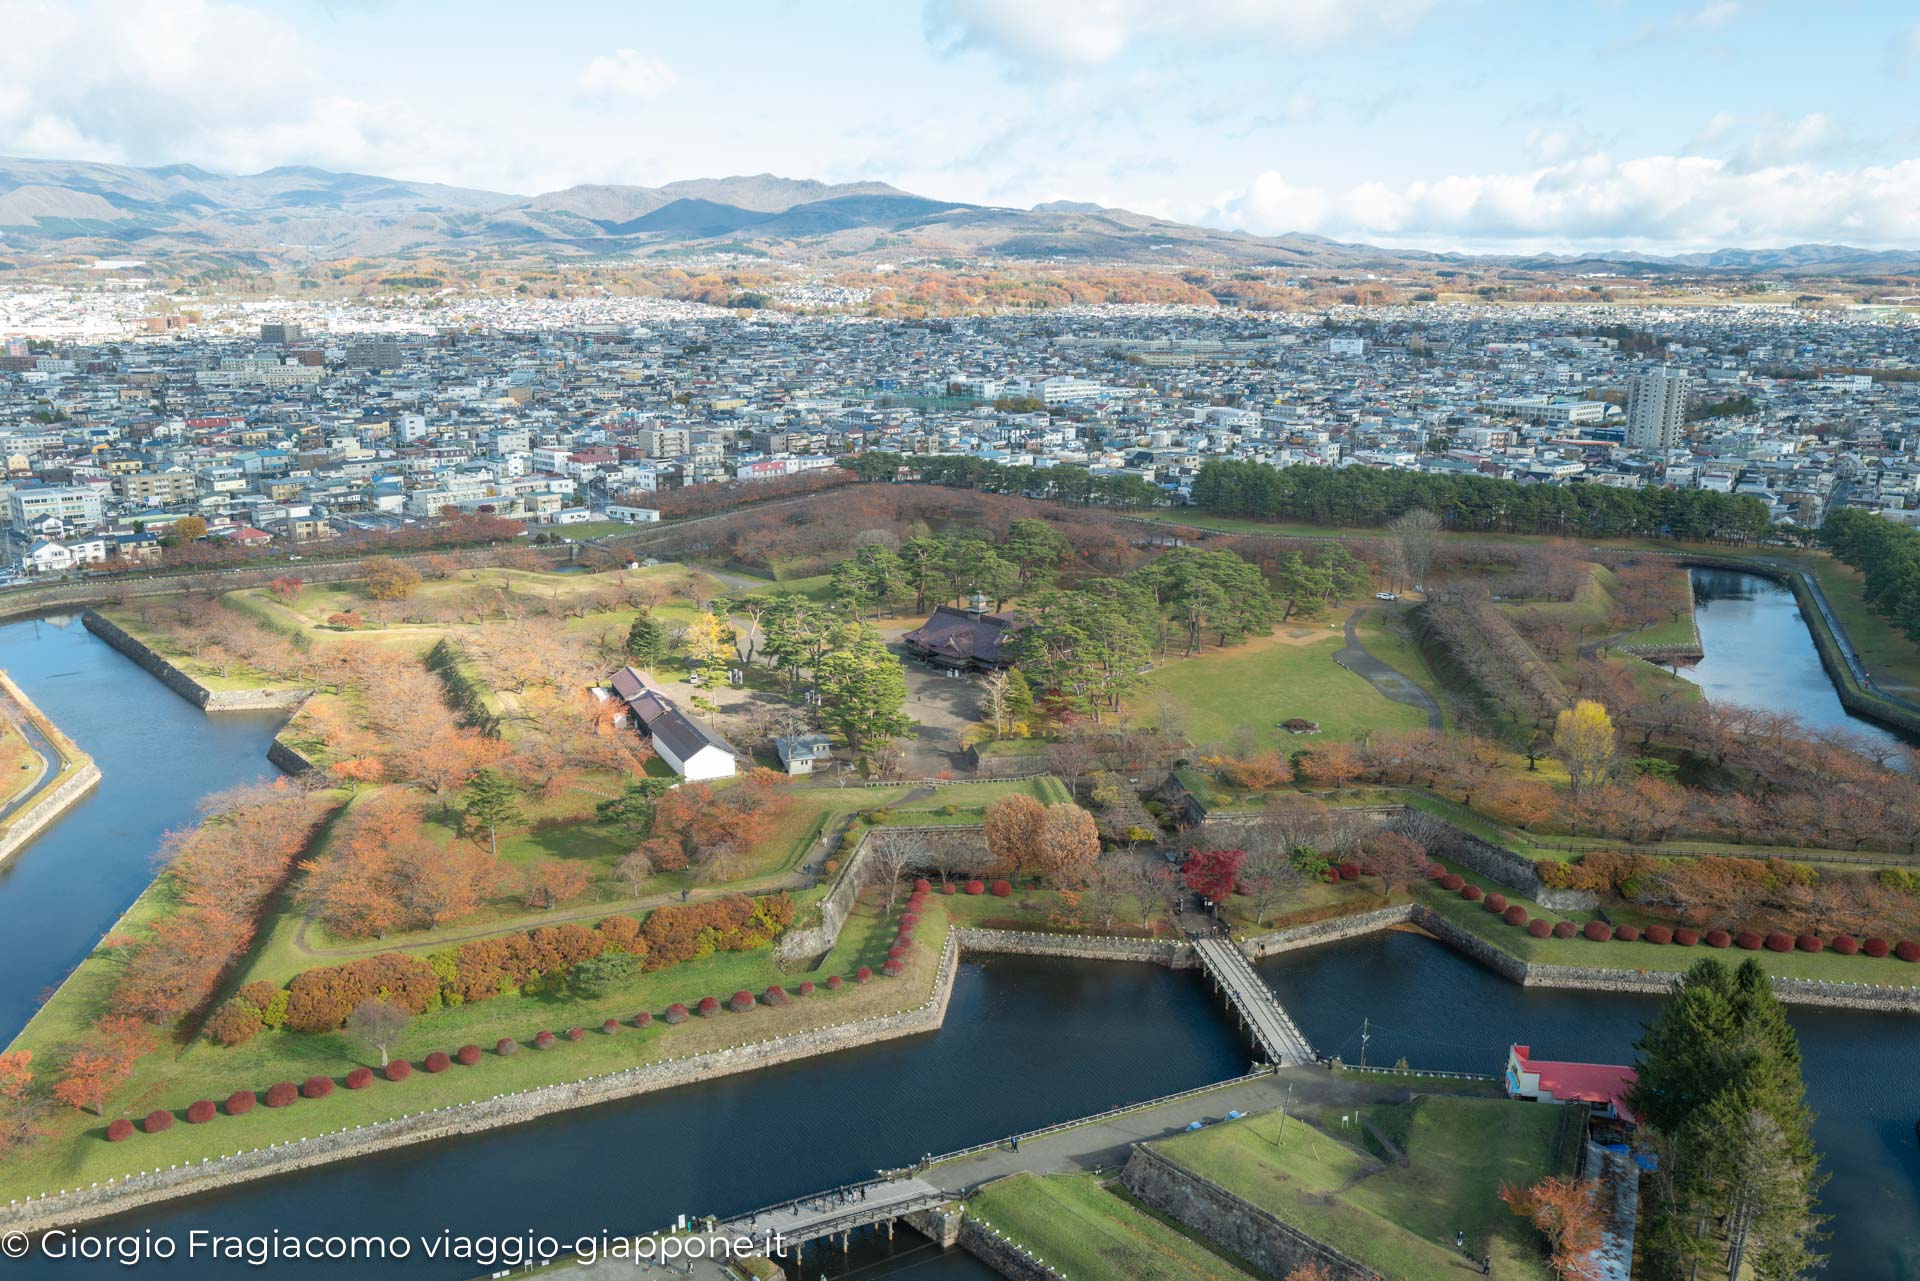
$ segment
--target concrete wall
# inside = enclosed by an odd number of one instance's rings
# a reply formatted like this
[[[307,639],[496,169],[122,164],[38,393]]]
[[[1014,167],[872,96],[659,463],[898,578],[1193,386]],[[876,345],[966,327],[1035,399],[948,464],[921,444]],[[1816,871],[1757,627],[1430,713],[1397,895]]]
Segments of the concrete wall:
[[[1172,968],[1189,968],[1198,964],[1191,946],[1183,941],[1138,939],[1110,936],[1055,934],[958,927],[953,930],[965,952],[1054,957],[1097,960],[1117,960],[1159,964]]]
[[[1241,950],[1254,959],[1294,950],[1361,936],[1407,923],[1413,911],[1413,904],[1398,904],[1359,914],[1331,918],[1243,939],[1240,944]]]
[[[1122,1183],[1135,1198],[1273,1277],[1283,1277],[1296,1268],[1317,1262],[1341,1281],[1373,1281],[1378,1274],[1328,1244],[1319,1241],[1264,1210],[1145,1145],[1135,1145],[1122,1172]]]
[[[207,712],[297,708],[312,692],[304,688],[249,690],[212,690],[184,672],[137,638],[90,608],[81,615],[84,626],[158,679],[169,688]]]

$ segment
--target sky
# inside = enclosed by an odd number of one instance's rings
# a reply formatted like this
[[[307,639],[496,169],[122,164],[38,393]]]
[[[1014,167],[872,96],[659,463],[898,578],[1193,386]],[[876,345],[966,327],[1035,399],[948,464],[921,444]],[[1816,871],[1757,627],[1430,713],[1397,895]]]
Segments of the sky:
[[[0,0],[0,154],[152,165],[186,162],[230,174],[303,163],[529,195],[581,183],[641,183],[762,172],[835,181],[875,179],[933,197],[1015,207],[1064,198],[1257,234],[1304,232],[1394,246],[1492,251],[1621,248],[1670,251],[1815,242],[1920,248],[1920,5],[1906,0],[1546,0],[736,0],[723,4],[359,0]]]

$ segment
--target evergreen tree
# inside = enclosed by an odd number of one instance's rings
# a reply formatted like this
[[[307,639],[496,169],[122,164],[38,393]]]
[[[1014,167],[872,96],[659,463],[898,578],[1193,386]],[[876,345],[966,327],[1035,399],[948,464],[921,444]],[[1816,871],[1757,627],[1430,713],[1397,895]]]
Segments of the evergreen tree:
[[[464,811],[468,818],[487,829],[492,853],[497,857],[497,830],[499,826],[516,824],[522,817],[519,801],[520,795],[518,788],[501,774],[491,768],[476,772],[467,784]]]
[[[665,632],[659,622],[648,613],[643,612],[635,617],[629,629],[625,643],[625,651],[630,661],[635,665],[650,668],[656,667],[665,657],[667,652],[667,641]]]
[[[913,721],[902,713],[907,695],[904,673],[899,662],[875,632],[860,623],[842,628],[835,636],[833,647],[814,668],[826,724],[840,733],[855,752],[869,752],[913,730]]]

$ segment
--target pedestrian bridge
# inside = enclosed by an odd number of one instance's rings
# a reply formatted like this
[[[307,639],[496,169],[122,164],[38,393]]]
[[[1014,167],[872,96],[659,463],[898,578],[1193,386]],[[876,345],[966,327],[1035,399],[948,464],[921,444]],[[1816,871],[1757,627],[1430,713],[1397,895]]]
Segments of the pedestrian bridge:
[[[1311,1064],[1316,1060],[1311,1046],[1264,981],[1258,975],[1244,954],[1224,938],[1211,937],[1198,939],[1193,946],[1198,959],[1218,990],[1226,997],[1270,1063],[1285,1066]]]
[[[903,1177],[864,1183],[771,1206],[715,1225],[714,1232],[723,1235],[744,1235],[759,1239],[776,1235],[792,1247],[820,1238],[838,1236],[864,1226],[886,1222],[915,1211],[931,1208],[951,1198],[921,1177]]]

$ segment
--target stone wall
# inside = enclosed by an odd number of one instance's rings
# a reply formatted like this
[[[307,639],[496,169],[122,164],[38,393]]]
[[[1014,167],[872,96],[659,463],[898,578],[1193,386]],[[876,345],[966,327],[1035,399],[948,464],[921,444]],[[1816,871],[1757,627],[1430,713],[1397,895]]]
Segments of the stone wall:
[[[42,790],[0,827],[0,864],[32,840],[68,808],[100,782],[102,775],[96,764],[47,718],[6,673],[0,670],[0,690],[21,717],[30,722],[29,734],[37,732],[54,754],[53,777],[59,780],[50,787],[41,784]]]
[[[209,713],[226,711],[291,709],[299,706],[312,691],[304,688],[248,690],[212,690],[190,676],[137,638],[95,611],[88,608],[82,615],[83,625],[174,691]]]
[[[0,1227],[33,1233],[117,1215],[138,1206],[212,1191],[257,1179],[404,1146],[521,1123],[550,1114],[935,1030],[943,1021],[957,967],[959,948],[949,937],[926,1000],[907,1010],[559,1084],[459,1104],[187,1165],[150,1171],[86,1189],[70,1190],[0,1207]],[[325,1104],[304,1104],[320,1113]]]
[[[1064,1276],[1041,1262],[1028,1251],[977,1219],[968,1216],[958,1228],[957,1244],[1010,1281],[1065,1281]]]
[[[1357,914],[1326,919],[1243,939],[1239,946],[1252,960],[1296,949],[1314,946],[1369,934],[1408,922],[1414,910],[1413,904],[1399,904]]]
[[[963,927],[952,930],[964,952],[1071,958],[1077,959],[1130,961],[1158,964],[1172,968],[1189,968],[1198,964],[1190,944],[1183,941],[1138,939],[1117,936],[1058,934]]]
[[[912,870],[937,870],[941,864],[951,869],[977,864],[984,867],[988,857],[983,828],[977,825],[934,825],[910,827],[878,827],[867,831],[851,855],[847,857],[831,888],[820,902],[821,919],[818,924],[787,933],[776,946],[776,958],[783,964],[800,964],[822,956],[834,946],[866,877],[864,865],[870,853],[906,844]],[[939,856],[920,861],[913,858],[931,850]]]
[[[1134,1197],[1231,1254],[1243,1258],[1271,1277],[1282,1277],[1299,1267],[1318,1263],[1340,1281],[1372,1281],[1378,1274],[1339,1250],[1312,1237],[1148,1146],[1135,1145],[1123,1170],[1122,1183]]]
[[[315,768],[314,763],[280,737],[276,737],[269,746],[266,754],[267,760],[288,774],[296,776],[306,773]]]

